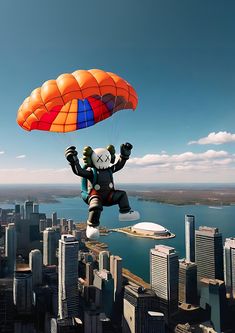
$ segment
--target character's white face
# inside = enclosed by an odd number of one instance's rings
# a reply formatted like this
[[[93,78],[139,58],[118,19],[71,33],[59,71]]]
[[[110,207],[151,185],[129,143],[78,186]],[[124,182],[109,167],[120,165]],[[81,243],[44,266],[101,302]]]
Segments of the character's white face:
[[[111,155],[109,151],[107,149],[103,148],[98,148],[94,149],[92,154],[91,157],[92,161],[94,165],[97,169],[106,169],[109,167],[111,160]]]

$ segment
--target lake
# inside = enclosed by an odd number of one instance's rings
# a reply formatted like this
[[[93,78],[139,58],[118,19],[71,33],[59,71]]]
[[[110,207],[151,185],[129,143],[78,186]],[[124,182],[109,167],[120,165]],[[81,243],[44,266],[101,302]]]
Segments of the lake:
[[[114,232],[100,238],[101,241],[107,243],[111,252],[115,255],[118,255],[123,258],[123,266],[142,278],[149,283],[149,251],[157,244],[163,244],[175,247],[179,254],[179,257],[184,257],[185,253],[184,240],[184,214],[190,214],[195,215],[196,228],[202,225],[218,227],[224,237],[235,237],[235,206],[212,207],[201,205],[192,205],[179,206],[164,204],[160,204],[155,202],[138,200],[136,197],[129,197],[132,209],[136,209],[141,213],[141,222],[155,222],[164,226],[177,236],[174,238],[163,241],[159,240],[144,239],[128,236],[124,234]],[[55,210],[59,218],[73,219],[75,222],[86,221],[88,207],[79,196],[74,198],[59,198],[60,203],[40,204],[40,212],[46,213],[49,218]],[[122,226],[132,225],[137,222],[119,222],[118,217],[118,205],[111,207],[105,207],[102,213],[101,220],[101,224],[110,228],[116,228]],[[0,204],[1,208],[13,208],[13,205],[8,205]]]

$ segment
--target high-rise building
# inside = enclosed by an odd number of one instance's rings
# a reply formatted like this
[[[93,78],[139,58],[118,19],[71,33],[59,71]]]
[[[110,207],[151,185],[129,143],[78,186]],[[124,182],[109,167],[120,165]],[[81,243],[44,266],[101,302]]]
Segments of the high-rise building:
[[[48,228],[49,228],[53,227],[52,220],[52,218],[46,218],[46,224]]]
[[[122,290],[122,280],[123,282],[122,275],[122,258],[118,256],[111,255],[110,258],[110,271],[113,277],[114,281],[114,301],[119,300]]]
[[[21,209],[20,204],[15,204],[15,214],[20,214],[21,213],[20,210]]]
[[[185,215],[185,243],[186,257],[186,261],[191,262],[195,262],[195,217],[192,215]]]
[[[107,317],[111,318],[113,310],[114,298],[113,300],[114,288],[114,280],[111,273],[105,269],[101,271],[95,270],[94,271],[94,278],[93,285],[100,290],[100,300],[101,312],[104,312],[107,316]]]
[[[52,215],[51,219],[52,217],[52,226],[57,226],[57,221],[58,223],[57,218],[57,213],[55,212],[53,212]]]
[[[15,204],[14,220],[16,222],[20,221],[21,219],[21,208],[20,204]]]
[[[16,307],[17,312],[20,314],[30,314],[32,310],[33,293],[32,290],[32,274],[30,269],[28,268],[27,268],[15,271],[13,285],[13,294],[14,304]]]
[[[74,223],[72,219],[69,219],[67,223],[68,223],[68,231],[71,232],[72,232],[73,229],[74,231]]]
[[[223,280],[223,254],[222,235],[217,228],[213,228],[204,226],[200,226],[198,231],[196,229],[196,256],[197,272],[197,276],[198,282],[202,278],[218,279]]]
[[[201,291],[200,306],[202,309],[207,310],[214,328],[217,333],[221,333],[225,327],[227,311],[226,295],[225,282],[217,279],[213,279],[203,278],[201,280]]]
[[[123,308],[123,326],[122,333],[154,333],[156,332],[161,333],[165,333],[165,325],[164,314],[158,311],[158,301],[155,292],[149,289],[144,289],[141,287],[134,285],[125,285]]]
[[[76,240],[81,241],[82,236],[82,232],[80,230],[76,230],[76,229],[72,231],[72,235],[74,236]]]
[[[33,203],[33,213],[39,213],[39,204],[37,203]]]
[[[27,200],[26,202],[25,200],[24,208],[25,216],[24,218],[28,220],[30,219],[31,212],[32,214],[33,212],[33,206],[34,202],[29,200]]]
[[[43,264],[47,266],[48,265],[56,265],[57,263],[56,252],[57,246],[58,248],[59,233],[60,232],[58,232],[52,228],[45,228],[47,229],[43,231]]]
[[[186,260],[179,260],[179,302],[191,304],[196,304],[197,302],[197,266],[195,263],[184,261]]]
[[[58,293],[58,314],[60,319],[76,317],[78,313],[78,254],[79,248],[78,243],[72,235],[62,235],[59,241],[59,246],[58,269],[58,284],[59,288]]]
[[[24,205],[21,205],[21,215],[22,219],[25,219],[25,209]]]
[[[156,245],[155,248],[150,250],[150,277],[151,287],[156,294],[159,302],[159,309],[163,312],[165,316],[167,321],[178,309],[178,292],[179,270],[178,254],[176,253],[174,248],[168,246],[162,245]]]
[[[89,262],[87,263],[86,264],[86,285],[89,286],[93,284],[94,275],[93,271],[94,267],[93,268],[93,263]]]
[[[108,251],[101,251],[99,254],[99,270],[101,270],[105,269],[109,271],[110,269],[110,252]]]
[[[29,254],[29,266],[31,270],[32,274],[32,285],[34,289],[34,287],[42,284],[42,255],[40,250],[36,249],[33,249]]]
[[[235,299],[235,238],[226,238],[224,246],[224,282],[225,280],[226,291],[229,297]]]
[[[8,262],[8,272],[9,274],[13,274],[15,268],[16,260],[16,231],[15,224],[10,222],[6,228],[5,250],[5,254],[7,258]]]

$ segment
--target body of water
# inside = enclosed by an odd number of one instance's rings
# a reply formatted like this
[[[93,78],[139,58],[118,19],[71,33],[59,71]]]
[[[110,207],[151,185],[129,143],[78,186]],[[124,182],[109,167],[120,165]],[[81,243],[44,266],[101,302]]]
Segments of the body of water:
[[[148,201],[142,201],[132,197],[130,201],[132,208],[138,210],[141,215],[141,221],[155,222],[164,226],[176,235],[175,239],[164,240],[166,241],[131,237],[120,233],[111,233],[107,236],[101,237],[101,240],[108,244],[110,250],[113,254],[118,255],[123,258],[123,266],[129,269],[134,273],[141,277],[147,282],[149,282],[149,251],[157,244],[163,244],[175,247],[178,252],[180,257],[184,257],[185,249],[184,218],[185,214],[190,214],[195,215],[196,228],[202,225],[218,227],[224,237],[235,237],[235,206],[214,207],[202,206],[178,206],[162,204]],[[87,215],[87,205],[79,198],[62,198],[60,203],[52,204],[40,204],[40,211],[49,215],[55,210],[59,217],[71,218],[75,221],[86,221]],[[118,205],[111,207],[105,207],[102,213],[101,224],[110,228],[115,228],[126,225],[132,225],[137,222],[119,222],[118,217]]]
[[[235,206],[211,207],[200,205],[193,205],[177,206],[139,200],[131,196],[130,201],[132,208],[138,210],[141,215],[141,222],[154,222],[163,225],[177,236],[173,239],[156,241],[156,240],[136,238],[119,233],[111,233],[107,236],[100,237],[100,240],[108,244],[110,250],[114,255],[118,255],[123,258],[123,266],[144,279],[147,282],[149,282],[149,251],[157,244],[163,244],[175,247],[178,252],[180,257],[184,257],[185,253],[184,214],[190,214],[195,215],[196,228],[202,225],[218,227],[224,237],[235,237]],[[59,218],[73,219],[75,222],[86,221],[88,207],[80,197],[74,198],[60,198],[60,203],[40,204],[40,212],[45,213],[49,216],[56,211]],[[111,207],[105,207],[102,213],[101,224],[110,228],[116,228],[122,226],[132,225],[137,222],[119,222],[118,217],[118,205]],[[11,208],[13,206],[5,205],[0,205],[3,208],[7,206]]]

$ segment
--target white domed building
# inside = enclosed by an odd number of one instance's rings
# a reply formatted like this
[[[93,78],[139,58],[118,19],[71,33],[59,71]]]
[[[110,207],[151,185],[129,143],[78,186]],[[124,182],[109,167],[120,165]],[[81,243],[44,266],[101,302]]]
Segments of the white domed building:
[[[169,236],[170,234],[169,230],[158,224],[150,222],[141,222],[136,224],[131,227],[131,231],[134,233],[143,235],[148,236],[158,236],[160,237]]]

